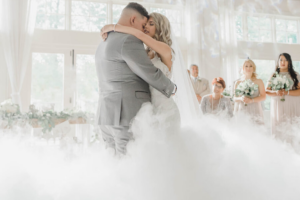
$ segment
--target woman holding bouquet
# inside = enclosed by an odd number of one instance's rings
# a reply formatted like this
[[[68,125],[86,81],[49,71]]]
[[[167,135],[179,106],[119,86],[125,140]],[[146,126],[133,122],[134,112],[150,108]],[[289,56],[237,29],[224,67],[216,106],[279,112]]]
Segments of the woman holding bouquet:
[[[266,91],[267,95],[271,97],[271,108],[270,106],[271,115],[272,133],[280,137],[280,131],[278,130],[279,126],[282,122],[292,122],[295,118],[300,116],[300,85],[299,81],[300,79],[300,75],[294,70],[291,57],[288,53],[283,53],[279,55],[279,56],[275,72],[271,78],[269,79],[268,84]],[[282,89],[278,89],[277,85],[278,86],[281,79],[286,79],[290,82],[284,85]],[[275,77],[280,77],[279,79]]]
[[[235,103],[234,110],[235,115],[238,115],[240,113],[244,113],[248,114],[258,123],[262,124],[264,120],[263,117],[263,111],[261,103],[263,101],[266,99],[266,94],[264,84],[262,80],[257,78],[256,67],[255,63],[252,60],[248,59],[243,64],[242,72],[243,74],[241,78],[236,82],[235,87],[235,94],[234,99]]]

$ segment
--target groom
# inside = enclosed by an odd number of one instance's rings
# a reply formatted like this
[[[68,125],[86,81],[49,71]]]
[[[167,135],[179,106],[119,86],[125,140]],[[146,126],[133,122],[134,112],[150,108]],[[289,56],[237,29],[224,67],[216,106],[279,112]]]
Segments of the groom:
[[[169,97],[176,92],[176,86],[158,69],[153,65],[148,57],[143,45],[142,41],[131,35],[114,32],[110,32],[105,42],[101,42],[97,49],[95,57],[97,73],[99,82],[99,97],[98,112],[99,114],[98,123],[102,132],[102,136],[107,146],[114,148],[118,154],[126,154],[126,146],[129,140],[133,139],[132,133],[128,131],[130,122],[135,116],[143,103],[151,101],[149,86],[150,85],[166,96]],[[144,7],[136,3],[129,3],[123,10],[120,18],[118,24],[135,28],[141,31],[146,24],[149,17],[148,13]]]

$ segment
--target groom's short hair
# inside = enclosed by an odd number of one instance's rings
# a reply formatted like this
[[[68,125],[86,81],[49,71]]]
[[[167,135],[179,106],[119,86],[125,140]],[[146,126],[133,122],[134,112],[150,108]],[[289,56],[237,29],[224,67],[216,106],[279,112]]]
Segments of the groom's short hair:
[[[136,11],[142,15],[143,16],[147,18],[148,19],[149,19],[149,15],[147,10],[141,5],[137,3],[133,2],[130,2],[124,9],[124,10],[127,9],[132,9]]]

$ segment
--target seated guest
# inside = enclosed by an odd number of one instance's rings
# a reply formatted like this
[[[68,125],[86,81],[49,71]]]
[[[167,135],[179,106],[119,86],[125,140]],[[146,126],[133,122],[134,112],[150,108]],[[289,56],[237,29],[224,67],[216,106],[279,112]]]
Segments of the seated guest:
[[[205,96],[202,99],[201,103],[201,107],[203,114],[219,114],[224,111],[226,111],[228,116],[232,117],[233,116],[233,112],[232,105],[230,99],[231,98],[224,97],[222,94],[225,88],[226,88],[225,81],[220,77],[216,78],[214,78],[212,82],[212,89],[213,93]]]
[[[209,94],[210,92],[209,83],[207,79],[202,78],[198,77],[198,66],[194,64],[190,66],[191,80],[193,87],[199,103],[200,103],[203,96]]]

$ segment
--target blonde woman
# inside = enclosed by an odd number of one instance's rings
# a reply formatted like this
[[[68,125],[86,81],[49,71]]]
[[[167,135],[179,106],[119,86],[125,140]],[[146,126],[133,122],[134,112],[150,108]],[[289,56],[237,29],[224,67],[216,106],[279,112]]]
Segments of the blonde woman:
[[[104,26],[101,30],[101,33],[104,40],[109,36],[108,32],[112,31],[130,34],[136,37],[146,44],[148,56],[151,60],[155,67],[160,69],[170,80],[172,76],[173,52],[171,47],[172,43],[171,36],[171,29],[169,20],[165,16],[158,13],[151,13],[149,19],[147,23],[144,27],[144,32],[127,26],[123,26],[119,24],[112,25],[114,24]],[[152,123],[159,125],[159,130],[168,129],[176,129],[180,124],[180,116],[178,108],[175,102],[172,98],[167,98],[160,92],[154,88],[150,86],[151,98],[151,103],[145,103],[139,111],[135,120],[148,118],[150,120],[144,123],[150,124]],[[132,128],[135,129],[142,127],[143,119],[138,123],[133,123]],[[160,123],[152,121],[156,119],[160,119],[158,120],[165,123]],[[151,117],[148,116],[150,112]]]
[[[241,112],[249,114],[255,121],[259,123],[263,123],[263,111],[261,103],[263,101],[266,99],[266,94],[264,84],[262,80],[257,78],[256,70],[256,66],[254,62],[252,60],[248,59],[243,63],[242,74],[243,74],[241,78],[235,84],[235,89],[237,88],[239,84],[247,80],[251,80],[254,84],[258,85],[258,90],[254,92],[254,94],[250,96],[234,96],[235,105],[234,108],[234,113],[235,115],[241,113]]]

